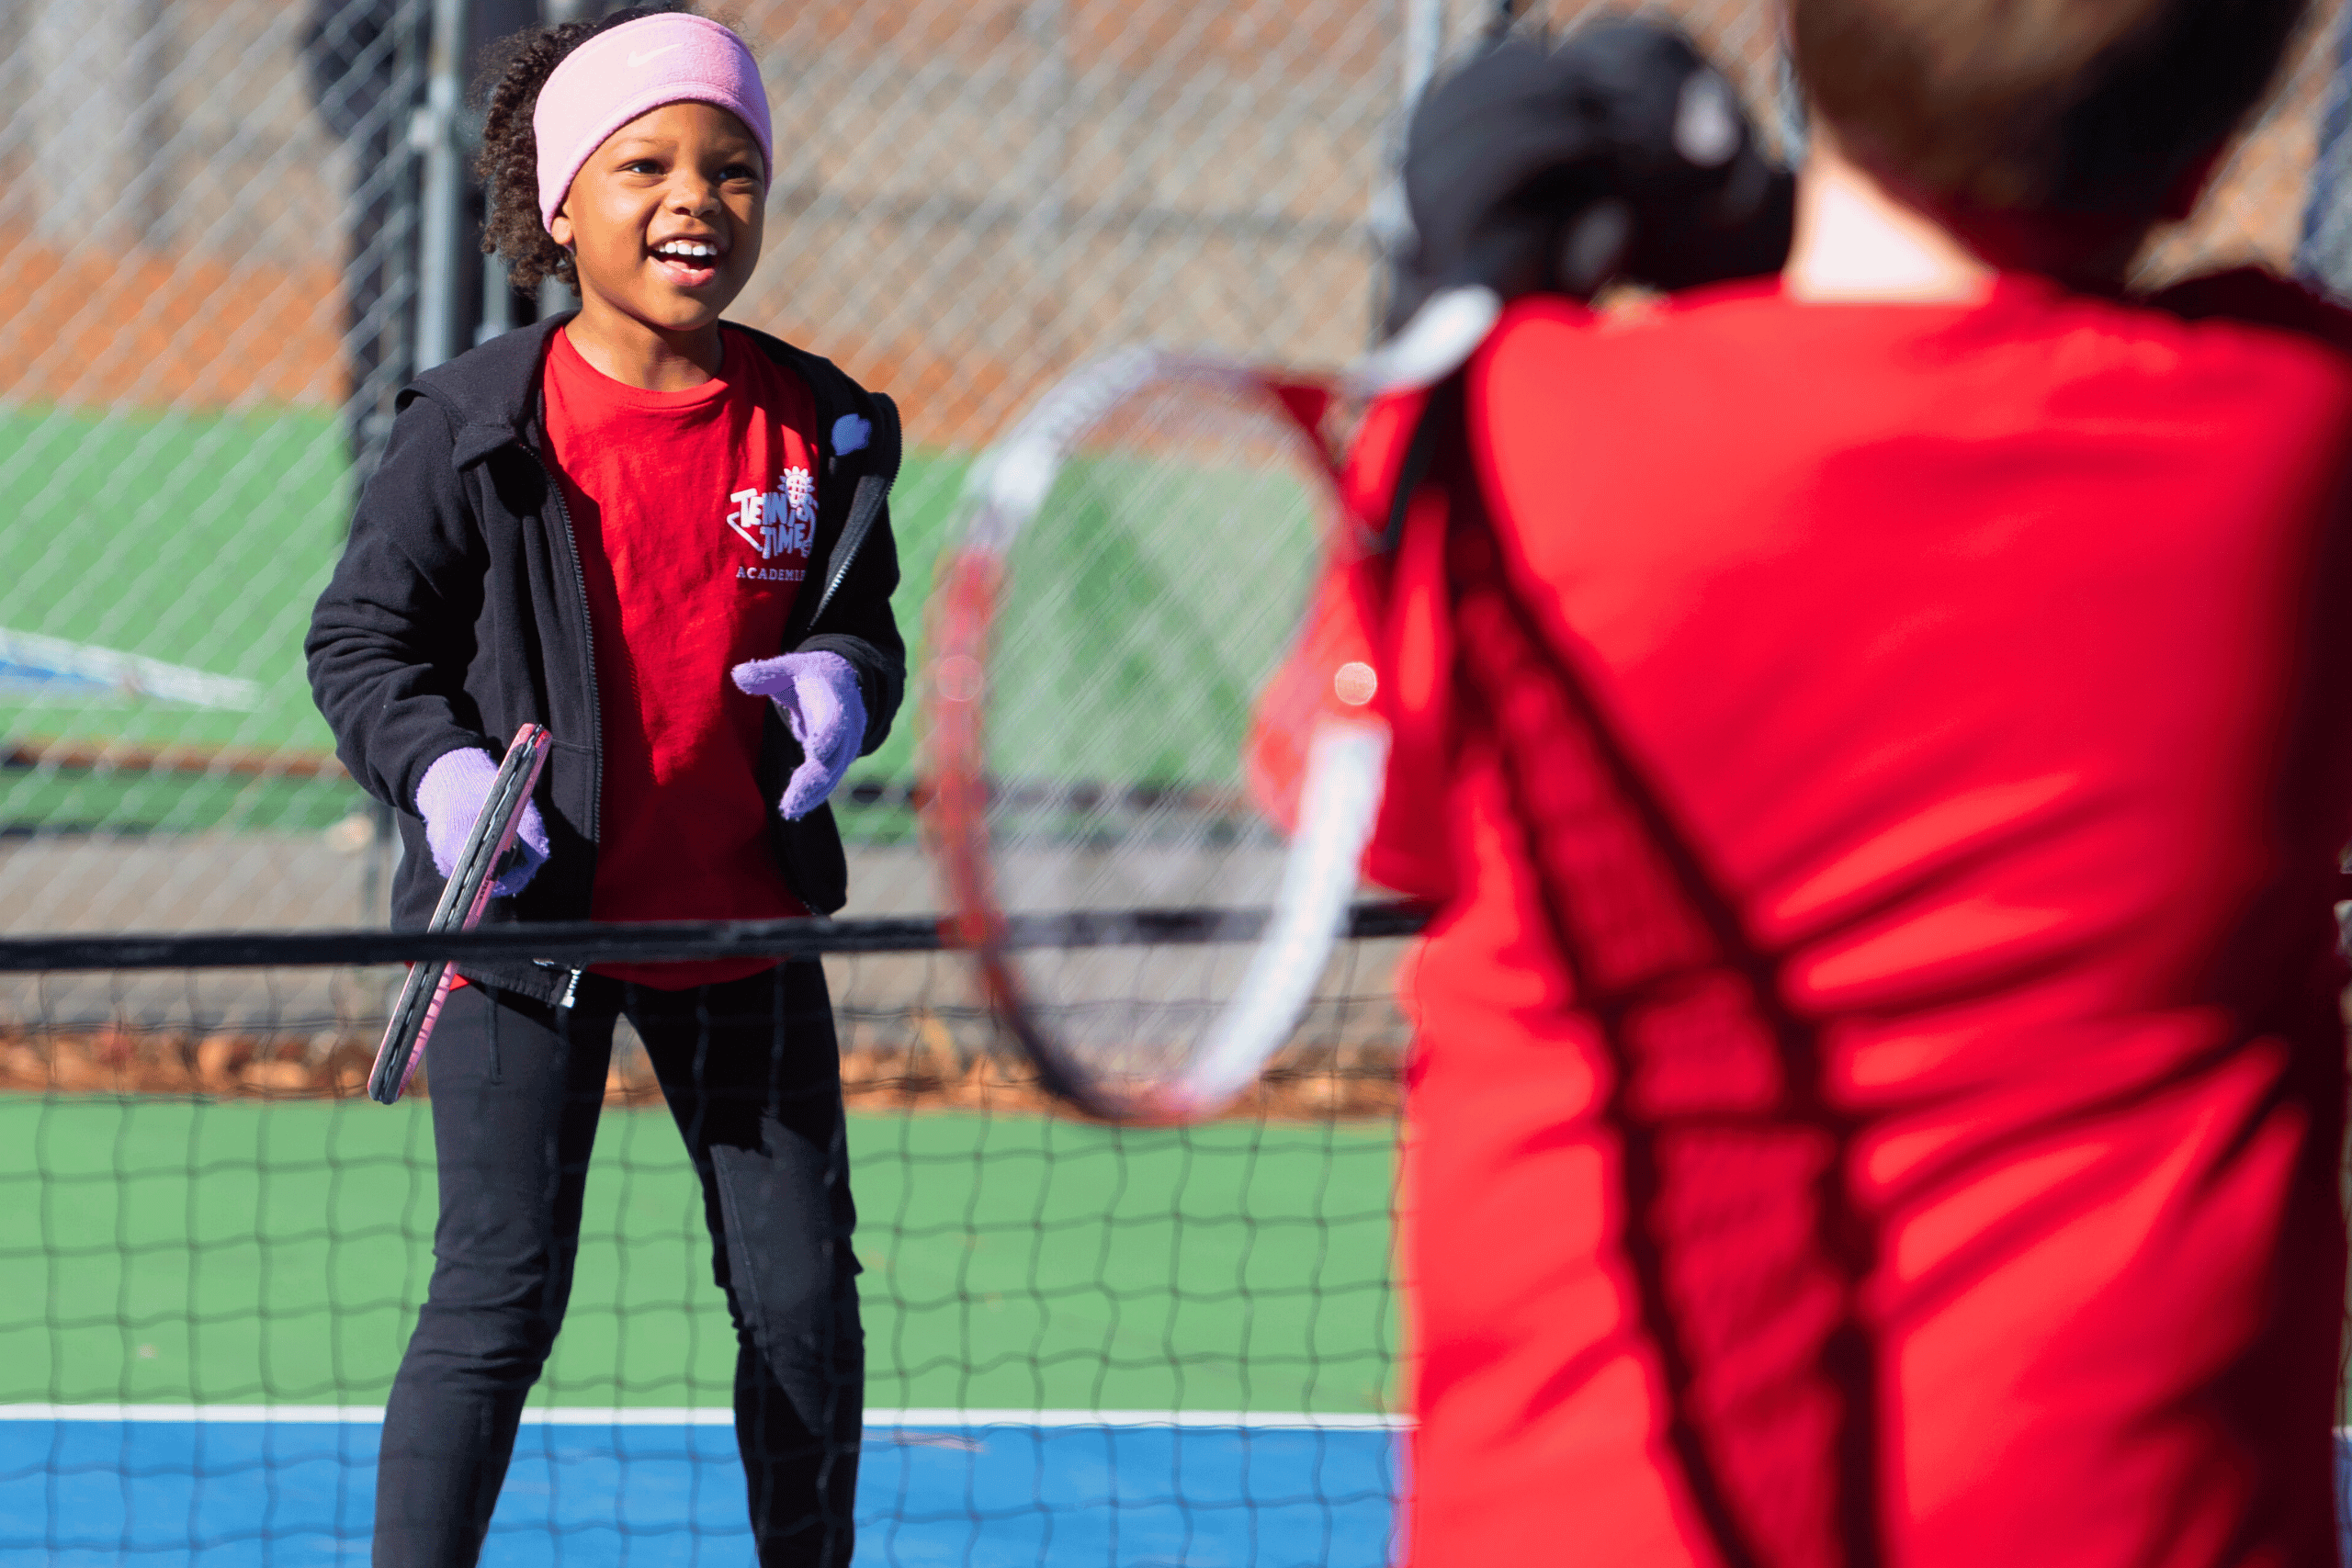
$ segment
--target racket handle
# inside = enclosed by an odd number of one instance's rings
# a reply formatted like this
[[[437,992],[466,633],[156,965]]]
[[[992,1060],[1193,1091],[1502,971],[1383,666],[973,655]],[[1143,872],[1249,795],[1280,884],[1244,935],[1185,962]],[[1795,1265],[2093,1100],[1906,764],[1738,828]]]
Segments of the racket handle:
[[[369,1096],[381,1104],[393,1105],[408,1088],[423,1058],[424,1049],[455,979],[453,964],[437,959],[413,964],[410,968],[373,1064],[368,1087]]]
[[[512,846],[550,750],[550,737],[545,728],[527,722],[518,728],[471,828],[427,929],[434,933],[469,930],[478,924],[492,897],[496,865]],[[446,959],[412,965],[380,1043],[368,1085],[371,1098],[386,1105],[396,1102],[412,1079],[455,978],[454,965]]]

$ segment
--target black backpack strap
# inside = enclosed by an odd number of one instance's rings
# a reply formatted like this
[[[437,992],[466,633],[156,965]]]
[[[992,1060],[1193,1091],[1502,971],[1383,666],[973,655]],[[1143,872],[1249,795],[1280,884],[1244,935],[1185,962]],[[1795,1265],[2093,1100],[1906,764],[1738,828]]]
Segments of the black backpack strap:
[[[1393,555],[1400,547],[1411,500],[1428,479],[1440,443],[1451,435],[1458,439],[1465,408],[1462,375],[1457,371],[1430,389],[1413,429],[1390,494],[1388,513],[1379,547],[1383,554]]]

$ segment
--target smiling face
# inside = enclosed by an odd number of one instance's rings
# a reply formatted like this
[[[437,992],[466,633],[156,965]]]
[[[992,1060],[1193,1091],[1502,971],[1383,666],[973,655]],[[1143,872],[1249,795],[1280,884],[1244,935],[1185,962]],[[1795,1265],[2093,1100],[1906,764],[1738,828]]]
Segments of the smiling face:
[[[557,242],[573,250],[585,318],[611,311],[665,335],[709,329],[748,282],[760,258],[766,186],[764,164],[757,141],[732,112],[711,105],[685,101],[656,108],[624,126],[601,144],[582,166],[549,228]]]

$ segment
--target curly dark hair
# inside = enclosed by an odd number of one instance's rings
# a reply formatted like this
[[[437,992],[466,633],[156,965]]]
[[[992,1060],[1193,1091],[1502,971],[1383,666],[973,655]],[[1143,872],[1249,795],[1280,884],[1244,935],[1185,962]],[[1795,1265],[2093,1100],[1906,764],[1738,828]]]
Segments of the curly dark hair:
[[[694,9],[684,3],[635,6],[602,17],[525,29],[501,41],[487,53],[480,82],[488,84],[481,151],[475,166],[489,197],[481,250],[504,258],[511,286],[518,291],[532,291],[544,278],[555,277],[577,293],[579,287],[573,258],[545,230],[538,209],[537,165],[534,117],[538,92],[560,62],[589,39],[624,24],[660,14]]]

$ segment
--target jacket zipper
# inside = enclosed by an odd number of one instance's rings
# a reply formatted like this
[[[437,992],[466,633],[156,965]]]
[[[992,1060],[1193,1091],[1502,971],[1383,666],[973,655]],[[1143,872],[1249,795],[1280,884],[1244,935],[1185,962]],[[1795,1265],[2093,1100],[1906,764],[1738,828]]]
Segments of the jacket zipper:
[[[560,524],[571,569],[582,630],[586,703],[591,723],[590,747],[591,787],[589,805],[589,826],[592,833],[600,835],[602,768],[601,698],[594,668],[593,620],[576,534],[556,475],[536,446],[521,442],[541,469],[547,496]],[[569,1010],[574,1002],[582,969],[573,968],[558,1008]],[[600,836],[590,840],[600,844]],[[593,911],[593,866],[591,887]]]
[[[600,825],[602,767],[601,702],[594,664],[593,620],[575,530],[555,474],[536,447],[527,446],[542,473],[547,494],[559,521],[570,559],[582,629],[585,694],[591,721],[590,750],[592,761],[590,811],[592,831]]]

